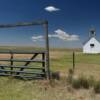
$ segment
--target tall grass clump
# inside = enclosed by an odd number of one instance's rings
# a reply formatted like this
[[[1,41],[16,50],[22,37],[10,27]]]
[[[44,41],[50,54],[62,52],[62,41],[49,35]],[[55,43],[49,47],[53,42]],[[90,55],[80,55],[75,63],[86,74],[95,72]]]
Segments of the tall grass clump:
[[[81,85],[82,88],[89,89],[89,83],[90,85],[88,78],[85,78],[84,76],[79,78]]]
[[[73,69],[69,69],[68,74],[67,81],[70,85],[72,83],[73,77],[73,73],[74,73]]]
[[[73,79],[72,83],[72,87],[76,89],[82,88],[89,89],[89,85],[90,87],[88,79],[82,76],[77,79]]]
[[[82,88],[81,87],[81,83],[79,79],[73,79],[71,84],[73,88],[78,89]]]
[[[88,86],[93,87],[95,83],[95,80],[93,76],[91,76],[88,78],[89,84],[90,85]]]
[[[96,93],[100,93],[100,81],[95,81],[94,88],[94,92]]]
[[[71,84],[73,88],[77,89],[84,88],[85,89],[89,89],[90,87],[93,88],[94,92],[96,93],[100,93],[100,80],[98,81],[94,80],[94,78],[92,77],[87,78],[83,76],[80,77],[75,79],[75,78],[72,79]]]

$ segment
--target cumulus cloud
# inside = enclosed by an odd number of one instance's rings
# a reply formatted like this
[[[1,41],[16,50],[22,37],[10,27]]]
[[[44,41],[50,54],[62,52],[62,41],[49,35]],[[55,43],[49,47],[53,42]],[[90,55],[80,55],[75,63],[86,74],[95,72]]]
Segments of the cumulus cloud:
[[[32,36],[32,40],[34,41],[38,41],[39,39],[39,41],[43,40],[43,36],[41,35],[37,36]]]
[[[51,12],[59,11],[60,9],[53,6],[48,6],[44,8],[46,11]]]
[[[51,38],[56,38],[66,41],[78,41],[79,40],[79,36],[74,34],[70,35],[71,34],[67,33],[64,31],[60,29],[58,29],[54,31],[54,34],[49,34],[48,37]],[[41,35],[37,36],[32,36],[32,40],[35,41],[39,41],[44,39],[45,38]]]
[[[55,32],[59,39],[60,39],[68,41],[74,41],[79,40],[79,36],[74,34],[72,35],[71,35],[68,33],[67,33],[64,31],[60,29],[57,29]]]

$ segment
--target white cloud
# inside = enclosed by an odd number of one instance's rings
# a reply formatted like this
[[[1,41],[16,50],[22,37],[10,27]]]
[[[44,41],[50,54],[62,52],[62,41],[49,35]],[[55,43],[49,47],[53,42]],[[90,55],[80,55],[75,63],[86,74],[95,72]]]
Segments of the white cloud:
[[[57,38],[59,36],[56,34],[49,34],[48,37],[51,38]]]
[[[60,39],[68,41],[74,41],[79,40],[79,36],[74,34],[72,35],[71,35],[68,33],[67,33],[64,31],[60,29],[57,29],[55,32],[59,39]]]
[[[43,40],[43,36],[41,35],[37,36],[32,36],[32,40],[34,41],[38,41],[39,39],[39,41]]]
[[[60,9],[53,6],[48,6],[44,8],[46,11],[51,12],[59,11]]]
[[[56,33],[52,34],[49,34],[48,37],[51,38],[56,38],[66,41],[78,41],[79,40],[79,36],[74,34],[73,35],[69,35],[69,33],[67,33],[64,31],[60,29],[55,30],[57,31],[53,31]],[[32,36],[32,40],[35,41],[40,41],[44,39],[45,38],[41,35],[37,36]]]

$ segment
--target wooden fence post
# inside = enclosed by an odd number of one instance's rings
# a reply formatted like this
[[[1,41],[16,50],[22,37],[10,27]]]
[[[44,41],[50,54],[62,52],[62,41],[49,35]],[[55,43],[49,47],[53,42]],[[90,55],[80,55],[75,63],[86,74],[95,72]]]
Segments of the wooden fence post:
[[[46,65],[45,63],[46,66],[46,70],[47,78],[49,81],[51,77],[50,72],[50,64],[49,60],[50,62],[49,57],[49,44],[48,31],[48,21],[46,21],[45,25],[44,23],[45,27],[45,38],[46,42],[45,40],[46,44],[46,48],[45,46],[46,50]]]

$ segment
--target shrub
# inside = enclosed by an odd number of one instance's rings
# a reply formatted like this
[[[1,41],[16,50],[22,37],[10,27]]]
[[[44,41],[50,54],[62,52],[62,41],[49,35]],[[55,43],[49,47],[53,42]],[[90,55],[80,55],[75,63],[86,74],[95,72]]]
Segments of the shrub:
[[[83,88],[88,89],[89,87],[89,82],[87,78],[81,77],[77,79],[73,79],[72,82],[72,87],[76,89]]]
[[[94,88],[95,93],[100,93],[100,81],[95,81]]]
[[[60,72],[52,72],[52,73],[51,76],[52,74],[52,79],[60,80]]]
[[[88,78],[89,86],[92,87],[94,86],[95,82],[95,80],[93,76],[90,76],[90,78]]]
[[[79,79],[73,79],[72,82],[72,87],[76,89],[82,88],[81,87],[81,83]]]
[[[89,82],[87,78],[81,77],[79,78],[81,86],[81,87],[87,89],[89,88]]]

